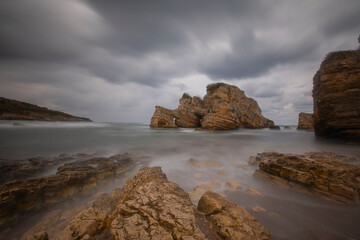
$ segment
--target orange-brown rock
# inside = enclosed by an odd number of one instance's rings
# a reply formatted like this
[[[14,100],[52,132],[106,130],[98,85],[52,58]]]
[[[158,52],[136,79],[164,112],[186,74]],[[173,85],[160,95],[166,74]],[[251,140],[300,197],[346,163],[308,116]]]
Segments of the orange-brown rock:
[[[173,112],[175,112],[175,124],[180,127],[192,127],[190,128],[200,127],[200,119],[206,114],[206,110],[203,107],[203,101],[198,97],[192,97],[185,93],[184,93],[182,97],[179,101],[179,105],[177,109]]]
[[[334,52],[327,55],[313,79],[314,121],[314,128],[316,136],[334,137],[352,141],[360,141],[360,50],[348,51]]]
[[[234,239],[269,239],[269,233],[263,226],[244,209],[214,193],[207,192],[202,199],[202,205],[199,204],[199,210],[192,204],[187,193],[176,184],[168,181],[166,176],[159,167],[140,169],[133,178],[128,180],[122,189],[117,189],[113,191],[112,195],[104,194],[90,204],[90,208],[81,211],[74,209],[77,214],[72,214],[72,219],[67,219],[60,224],[59,228],[55,227],[56,222],[54,216],[48,221],[44,220],[26,233],[20,238],[23,240],[37,232],[42,231],[47,227],[51,230],[47,233],[50,239],[68,240],[81,239],[122,239],[126,240],[139,239]],[[218,212],[209,212],[208,208],[214,208],[213,204],[221,207]],[[209,216],[208,221],[205,214]]]
[[[94,158],[87,160],[68,163],[58,169],[56,174],[40,178],[33,178],[25,180],[17,180],[0,185],[0,227],[5,224],[17,219],[22,216],[39,209],[46,207],[68,200],[72,200],[92,194],[97,188],[104,185],[107,181],[112,180],[131,167],[133,160],[126,154],[121,155],[115,155],[108,158]]]
[[[298,125],[297,129],[300,130],[312,130],[314,129],[313,124],[313,114],[308,113],[304,113],[302,112],[300,113],[299,114]]]
[[[355,203],[359,201],[360,185],[360,166],[349,162],[360,162],[360,158],[355,156],[341,154],[328,152],[312,152],[301,155],[293,154],[287,154],[272,152],[265,152],[257,155],[256,158],[260,159],[259,170],[255,171],[255,176],[281,184],[287,185],[296,189],[304,190],[334,201],[341,202],[350,202]]]
[[[160,106],[156,106],[155,109],[155,111],[151,119],[150,127],[170,128],[175,128],[179,127],[174,123],[174,111],[164,108]]]
[[[245,93],[235,86],[222,83],[215,83],[207,86],[207,93],[202,100],[197,97],[191,97],[187,94],[184,94],[182,98],[180,99],[178,108],[170,113],[169,115],[175,117],[175,125],[181,127],[200,127],[204,129],[217,130],[226,130],[235,129],[239,127],[252,128],[274,127],[274,122],[264,117],[257,103],[254,99],[246,97]],[[150,125],[161,127],[161,126],[153,121],[159,114],[156,109]]]
[[[250,240],[263,240],[270,239],[270,234],[268,230],[263,226],[248,212],[242,207],[238,206],[234,203],[230,202],[223,197],[218,194],[211,192],[206,192],[199,201],[198,206],[198,210],[203,212],[208,216],[210,223],[210,228],[216,235],[220,239],[224,239],[235,240],[239,239]]]

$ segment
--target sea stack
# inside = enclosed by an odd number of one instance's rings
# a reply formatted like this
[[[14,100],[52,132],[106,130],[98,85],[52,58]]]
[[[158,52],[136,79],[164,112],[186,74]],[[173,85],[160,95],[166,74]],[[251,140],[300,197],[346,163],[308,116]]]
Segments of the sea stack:
[[[343,51],[330,53],[327,55],[313,79],[314,121],[314,128],[316,136],[340,138],[351,141],[360,141],[360,50],[354,50],[350,51]]]
[[[313,124],[313,114],[309,113],[305,113],[301,112],[302,113],[299,113],[298,125],[297,129],[300,130],[312,130],[314,129]]]
[[[215,130],[228,130],[235,129],[239,127],[250,128],[261,128],[274,127],[274,122],[268,119],[263,116],[260,108],[255,100],[246,96],[245,93],[236,86],[223,83],[215,83],[207,86],[207,92],[203,99],[196,97],[192,97],[185,93],[179,101],[179,105],[177,109],[173,110],[165,109],[161,107],[157,106],[150,124],[151,127],[185,127],[196,128],[200,127],[204,129]],[[159,118],[167,120],[165,121],[158,121]],[[161,115],[159,109],[162,108]]]

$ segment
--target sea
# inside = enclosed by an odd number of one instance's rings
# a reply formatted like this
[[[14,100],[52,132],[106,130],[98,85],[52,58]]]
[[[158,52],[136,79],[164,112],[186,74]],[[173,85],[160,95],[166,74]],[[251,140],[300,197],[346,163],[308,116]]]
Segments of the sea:
[[[138,169],[147,166],[160,166],[170,181],[175,182],[187,192],[191,192],[197,184],[221,183],[213,191],[223,194],[230,200],[244,207],[264,225],[270,232],[273,239],[360,239],[360,207],[342,205],[284,188],[263,181],[252,175],[259,166],[253,166],[248,163],[250,156],[254,156],[258,153],[271,151],[300,154],[312,151],[327,151],[360,156],[360,145],[325,139],[315,137],[313,132],[307,131],[298,131],[295,126],[281,126],[281,130],[257,129],[240,129],[229,131],[200,131],[190,128],[168,129],[152,129],[147,124],[129,123],[67,122],[7,121],[0,121],[0,159],[12,161],[34,157],[50,157],[62,154],[75,154],[80,153],[95,154],[101,156],[109,156],[120,153],[129,153],[134,159],[136,163],[134,170],[123,178],[131,178]],[[212,161],[219,162],[220,166],[198,168],[188,163],[191,158],[201,161]],[[238,191],[227,191],[224,184],[229,180],[234,180],[242,185],[242,189]],[[245,193],[249,187],[260,191],[261,196],[252,196]],[[53,174],[57,170],[50,170],[45,174]],[[256,212],[252,209],[262,209]]]

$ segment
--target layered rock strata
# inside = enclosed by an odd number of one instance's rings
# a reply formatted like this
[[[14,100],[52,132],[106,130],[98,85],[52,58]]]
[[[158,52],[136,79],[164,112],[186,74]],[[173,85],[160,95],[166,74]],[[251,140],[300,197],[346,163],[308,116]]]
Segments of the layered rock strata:
[[[23,180],[17,180],[0,185],[0,227],[28,213],[68,200],[72,200],[92,194],[98,187],[102,186],[108,181],[114,179],[129,169],[134,161],[126,154],[121,155],[117,155],[107,158],[94,158],[87,160],[68,163],[59,168],[56,174],[40,178],[34,178]]]
[[[298,125],[297,129],[300,130],[312,130],[314,129],[313,122],[313,114],[307,113],[300,112],[302,113],[299,113]]]
[[[263,179],[277,183],[281,185],[285,185],[309,192],[328,199],[339,202],[354,203],[358,203],[360,190],[360,166],[348,162],[355,162],[360,163],[360,158],[354,156],[335,153],[319,152],[312,152],[301,155],[293,154],[286,154],[274,152],[266,152],[258,154],[256,157],[251,158],[252,162],[259,161],[259,166],[260,170],[257,170],[254,175]]]
[[[156,106],[156,109],[150,124],[151,127],[190,127],[194,128],[199,127],[212,130],[224,130],[235,129],[239,127],[252,128],[274,127],[274,122],[264,117],[257,103],[254,99],[246,97],[245,93],[235,86],[222,83],[215,83],[207,86],[207,93],[202,100],[198,97],[192,97],[185,93],[180,100],[178,108],[174,110],[169,110]],[[171,120],[175,118],[175,123]]]
[[[320,68],[315,75],[313,79],[314,120],[314,129],[317,136],[342,138],[348,140],[360,141],[360,49],[353,51],[343,51],[330,53],[321,64]]]
[[[104,194],[94,201],[89,208],[77,213],[71,220],[67,220],[67,225],[61,229],[52,228],[48,233],[50,239],[72,240],[77,239],[122,239],[126,240],[137,239],[235,239],[269,239],[269,232],[254,218],[244,209],[214,193],[208,192],[200,201],[198,209],[192,204],[187,193],[176,184],[168,181],[166,176],[159,167],[140,169],[133,178],[128,180],[122,189],[115,189],[111,195]],[[21,239],[32,236],[37,231],[43,231],[45,226],[49,227],[49,221],[42,221],[43,225],[39,224],[33,230],[29,230]]]

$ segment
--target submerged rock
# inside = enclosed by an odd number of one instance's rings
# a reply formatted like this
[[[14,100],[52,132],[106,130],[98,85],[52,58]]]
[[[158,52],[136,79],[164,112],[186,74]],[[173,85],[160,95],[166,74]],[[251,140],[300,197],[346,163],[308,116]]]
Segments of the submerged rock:
[[[300,112],[302,113],[299,113],[298,125],[297,129],[300,130],[312,130],[314,129],[313,122],[313,114],[307,113]]]
[[[199,97],[192,97],[185,93],[181,99],[180,98],[178,108],[174,110],[166,110],[166,113],[159,114],[161,108],[157,106],[150,124],[151,127],[168,127],[169,120],[158,122],[159,116],[168,115],[167,119],[175,118],[175,126],[182,127],[200,127],[204,129],[215,130],[226,130],[235,129],[239,127],[252,128],[274,127],[274,122],[264,117],[257,103],[254,99],[246,97],[245,93],[236,86],[223,83],[215,83],[207,86],[207,92],[202,101]],[[165,117],[160,117],[160,119],[165,119]],[[166,121],[166,125],[162,123]]]
[[[60,154],[59,156],[44,158],[46,157],[37,157],[21,160],[12,160],[0,159],[0,184],[1,184],[15,180],[24,180],[24,179],[37,177],[56,167],[73,161],[81,161],[89,159],[95,156],[95,154],[89,154],[79,153],[74,155]]]
[[[135,239],[258,239],[269,239],[269,232],[253,217],[247,211],[217,194],[210,192],[206,192],[200,201],[198,209],[190,202],[189,195],[176,184],[168,181],[166,176],[159,167],[140,169],[133,178],[128,180],[122,189],[117,189],[113,191],[112,195],[104,194],[92,203],[91,207],[78,213],[71,219],[67,219],[67,225],[62,224],[60,228],[48,232],[50,239],[68,240],[79,239],[122,239],[126,240]],[[220,212],[208,211],[209,208],[215,208],[221,206]],[[29,230],[21,239],[25,239],[34,232]],[[39,224],[34,230],[43,229]],[[41,224],[48,224],[44,220]],[[205,218],[205,213],[210,219]]]
[[[342,138],[346,140],[356,141],[360,141],[360,69],[360,50],[348,51],[334,52],[327,55],[313,79],[314,121],[314,129],[317,136]]]
[[[108,181],[117,177],[122,173],[128,170],[134,161],[126,154],[121,155],[115,155],[108,158],[94,158],[87,160],[68,163],[58,169],[56,174],[45,177],[14,181],[0,185],[0,226],[8,223],[30,212],[68,200],[72,200],[92,194],[98,187],[102,186]]]
[[[302,155],[292,154],[286,154],[274,152],[265,152],[257,155],[256,158],[260,158],[259,170],[256,171],[254,175],[266,180],[282,185],[290,186],[295,189],[313,193],[324,198],[339,202],[351,202],[355,203],[359,201],[360,183],[360,166],[345,162],[345,161],[352,162],[356,161],[360,162],[360,158],[354,156],[335,153],[317,152],[306,153]]]

